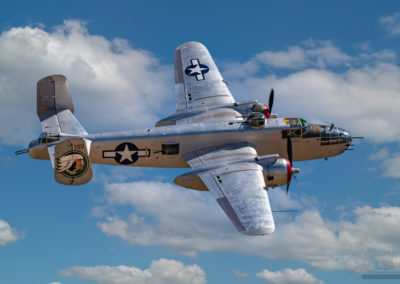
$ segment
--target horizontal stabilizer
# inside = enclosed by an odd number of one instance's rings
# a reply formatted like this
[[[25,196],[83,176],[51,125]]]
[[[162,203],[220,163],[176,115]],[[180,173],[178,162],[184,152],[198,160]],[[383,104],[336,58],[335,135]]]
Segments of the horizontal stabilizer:
[[[54,154],[54,170],[55,180],[61,184],[70,185],[79,185],[84,184],[90,181],[92,177],[92,170],[89,158],[89,154],[91,141],[80,138],[70,138],[72,139],[64,140],[55,145]]]

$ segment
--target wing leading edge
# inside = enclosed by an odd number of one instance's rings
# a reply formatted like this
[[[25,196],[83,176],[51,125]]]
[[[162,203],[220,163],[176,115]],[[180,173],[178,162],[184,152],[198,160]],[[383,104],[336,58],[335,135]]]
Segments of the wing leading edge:
[[[193,152],[186,155],[187,161],[195,171],[198,170],[198,175],[205,185],[211,192],[218,203],[239,232],[252,235],[263,235],[270,234],[275,231],[275,226],[265,185],[261,166],[255,163],[253,156],[257,154],[254,148],[250,146],[242,145],[238,147],[233,147],[229,145],[202,155]]]

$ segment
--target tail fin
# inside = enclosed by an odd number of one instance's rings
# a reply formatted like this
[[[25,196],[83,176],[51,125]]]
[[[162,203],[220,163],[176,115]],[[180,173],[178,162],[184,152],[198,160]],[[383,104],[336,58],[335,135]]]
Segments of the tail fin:
[[[41,79],[37,84],[37,112],[42,126],[43,132],[46,136],[62,136],[62,134],[76,135],[78,136],[83,135],[87,135],[86,131],[75,117],[73,114],[74,110],[69,88],[66,77],[62,75],[53,75]]]
[[[90,148],[90,140],[79,138],[69,138],[71,139],[64,140],[55,145],[54,152],[55,163],[54,168],[54,176],[57,182],[68,185],[79,185],[84,184],[90,181],[92,177],[92,170],[88,152],[88,148]]]
[[[58,183],[70,185],[78,185],[88,183],[92,176],[92,171],[89,156],[91,141],[84,137],[88,134],[73,114],[74,110],[69,88],[66,77],[62,75],[53,75],[41,79],[37,84],[37,114],[40,120],[42,128],[50,159],[54,168],[54,177]]]

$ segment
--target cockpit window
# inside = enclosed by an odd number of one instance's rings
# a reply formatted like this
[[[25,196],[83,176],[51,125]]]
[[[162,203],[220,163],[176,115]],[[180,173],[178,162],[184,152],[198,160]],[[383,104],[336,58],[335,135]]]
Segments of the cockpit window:
[[[308,123],[305,119],[301,118],[299,118],[301,123],[302,127],[306,127],[304,126],[308,125]]]
[[[311,124],[307,123],[303,128],[303,132],[302,137],[305,138],[311,138],[320,137],[321,135],[321,129],[319,125],[317,124]]]

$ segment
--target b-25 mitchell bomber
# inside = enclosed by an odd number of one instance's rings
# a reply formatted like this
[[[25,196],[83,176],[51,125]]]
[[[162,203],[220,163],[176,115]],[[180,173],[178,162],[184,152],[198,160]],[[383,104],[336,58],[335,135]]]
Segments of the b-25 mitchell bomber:
[[[235,101],[206,47],[199,42],[188,42],[178,47],[174,53],[175,76],[176,113],[157,122],[154,128],[110,133],[89,134],[73,115],[74,111],[67,80],[63,75],[48,76],[37,83],[37,111],[43,131],[40,137],[30,143],[29,148],[18,153],[28,152],[33,159],[51,160],[56,182],[67,185],[80,185],[89,182],[92,177],[92,163],[101,164],[146,167],[191,168],[191,170],[175,178],[175,183],[181,187],[210,192],[239,232],[251,235],[262,235],[274,233],[275,226],[267,192],[268,188],[286,186],[287,193],[293,175],[300,171],[292,167],[294,161],[300,161],[331,157],[341,154],[351,146],[352,138],[348,131],[328,124],[312,124],[299,117],[280,118],[272,112],[275,91],[271,90],[268,106],[255,101],[239,102]]]

